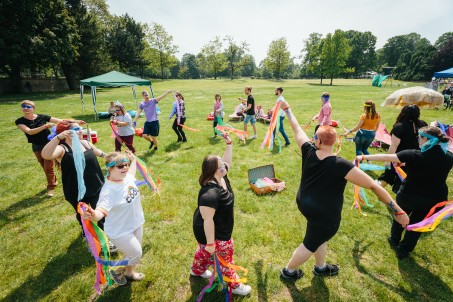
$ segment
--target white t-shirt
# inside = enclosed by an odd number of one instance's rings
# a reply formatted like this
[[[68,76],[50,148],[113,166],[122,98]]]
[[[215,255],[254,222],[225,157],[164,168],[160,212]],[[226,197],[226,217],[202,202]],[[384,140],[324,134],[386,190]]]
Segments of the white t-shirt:
[[[124,115],[120,115],[115,117],[115,121],[116,120],[120,122],[125,122],[130,123],[126,126],[123,126],[117,125],[118,133],[121,136],[127,136],[134,135],[135,133],[135,131],[132,125],[132,120],[131,116],[127,113]]]
[[[279,113],[279,117],[284,117],[285,115],[284,111],[280,108]],[[276,103],[278,103],[280,101],[285,101],[284,97],[281,95],[280,95],[277,100]]]
[[[140,193],[135,183],[135,177],[128,173],[124,180],[120,182],[114,182],[107,179],[100,193],[99,200],[96,209],[103,209],[107,214],[104,225],[104,230],[108,237],[112,239],[117,239],[130,234],[139,227],[144,224],[144,215],[140,198]]]

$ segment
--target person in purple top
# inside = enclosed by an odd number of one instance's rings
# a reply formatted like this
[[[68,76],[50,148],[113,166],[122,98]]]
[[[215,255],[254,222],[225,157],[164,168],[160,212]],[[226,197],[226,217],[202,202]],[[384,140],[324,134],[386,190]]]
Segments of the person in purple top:
[[[156,109],[157,103],[163,98],[172,92],[172,90],[169,90],[163,94],[159,97],[150,99],[147,91],[143,91],[142,94],[144,101],[140,103],[138,111],[136,115],[133,123],[135,128],[137,120],[143,110],[145,112],[146,122],[144,123],[143,138],[150,142],[149,150],[154,146],[154,150],[157,151],[158,149],[157,136],[159,135],[159,131],[160,127]]]

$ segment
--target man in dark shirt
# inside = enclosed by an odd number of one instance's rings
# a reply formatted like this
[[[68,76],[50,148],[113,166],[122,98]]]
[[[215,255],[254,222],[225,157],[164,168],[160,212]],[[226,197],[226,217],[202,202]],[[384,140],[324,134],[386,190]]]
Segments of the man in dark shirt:
[[[254,99],[251,93],[252,89],[252,87],[248,86],[249,87],[245,87],[245,93],[247,96],[247,106],[243,113],[245,113],[244,126],[244,131],[247,131],[247,125],[250,120],[250,122],[254,131],[254,135],[249,138],[253,139],[257,138],[256,131],[256,127],[255,108]],[[238,99],[242,101],[246,100],[240,97]]]

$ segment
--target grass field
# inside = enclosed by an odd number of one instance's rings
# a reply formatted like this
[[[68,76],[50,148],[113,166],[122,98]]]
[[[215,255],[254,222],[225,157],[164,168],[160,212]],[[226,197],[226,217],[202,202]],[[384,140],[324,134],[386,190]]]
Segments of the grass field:
[[[275,81],[242,79],[238,80],[171,80],[152,84],[157,95],[169,89],[179,90],[186,99],[187,125],[202,132],[187,132],[188,143],[178,144],[168,118],[173,101],[171,94],[159,103],[162,111],[158,153],[148,151],[148,144],[137,136],[134,143],[139,157],[145,160],[162,182],[161,197],[156,199],[148,188],[141,187],[145,217],[142,265],[138,270],[147,274],[144,281],[111,288],[98,297],[92,286],[95,280],[94,261],[88,252],[71,206],[64,199],[60,184],[53,198],[46,198],[44,174],[35,159],[23,133],[14,126],[15,119],[21,116],[20,101],[29,98],[37,103],[37,113],[48,114],[55,117],[84,119],[99,136],[98,147],[107,152],[115,148],[107,120],[94,120],[89,90],[85,97],[87,111],[83,114],[78,92],[46,93],[0,96],[0,117],[4,128],[0,135],[0,229],[0,268],[1,272],[0,301],[194,301],[207,281],[188,277],[196,243],[192,231],[192,216],[197,203],[198,179],[203,157],[208,154],[222,154],[225,146],[221,139],[212,139],[212,123],[205,118],[212,109],[215,92],[221,93],[227,116],[239,102],[236,97],[244,97],[244,86],[252,86],[256,102],[270,109],[275,102],[274,87],[283,86],[285,96],[301,124],[306,124],[319,109],[321,92],[330,91],[334,118],[350,129],[358,122],[364,100],[373,99],[379,104],[399,86],[371,87],[369,80],[334,80],[334,86],[320,86],[318,81],[291,80]],[[259,139],[244,144],[234,140],[233,166],[229,174],[236,198],[234,239],[235,243],[235,263],[249,269],[248,282],[253,289],[249,297],[235,297],[235,301],[453,301],[453,274],[451,248],[453,237],[453,223],[451,219],[443,222],[435,232],[423,235],[411,258],[399,261],[386,242],[392,220],[385,207],[369,194],[375,208],[366,208],[367,218],[352,209],[353,189],[349,183],[346,188],[342,224],[338,233],[329,243],[328,262],[340,264],[341,270],[337,277],[323,279],[312,275],[313,258],[302,267],[306,275],[295,284],[280,281],[279,273],[303,238],[305,230],[305,220],[298,210],[294,199],[300,182],[301,162],[291,129],[286,121],[285,128],[292,142],[282,153],[259,149],[267,126],[257,123]],[[247,169],[273,163],[278,178],[286,182],[287,188],[278,194],[258,196],[251,191],[247,179]],[[105,111],[110,101],[120,100],[129,110],[135,107],[130,87],[113,89],[98,89],[98,111]],[[435,120],[452,123],[452,111],[422,109],[421,117],[428,122]],[[379,107],[383,122],[391,129],[399,110]],[[340,155],[349,160],[354,159],[355,149],[352,142],[344,141]],[[222,301],[225,295],[220,292],[205,294],[205,301]],[[453,172],[448,178],[449,198],[453,198]],[[242,123],[230,123],[241,130]],[[137,126],[142,126],[145,118],[140,118]],[[386,151],[372,148],[372,153]],[[313,126],[306,131],[312,134]]]

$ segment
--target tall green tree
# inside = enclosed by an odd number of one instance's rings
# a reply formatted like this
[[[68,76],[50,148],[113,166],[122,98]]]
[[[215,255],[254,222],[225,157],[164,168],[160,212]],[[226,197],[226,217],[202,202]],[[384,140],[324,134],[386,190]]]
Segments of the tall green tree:
[[[242,67],[246,65],[248,61],[245,55],[249,50],[247,42],[236,43],[232,36],[226,36],[224,40],[226,41],[226,47],[224,51],[228,67],[229,75],[231,79],[234,79],[237,74],[241,71]]]
[[[396,66],[402,54],[408,51],[414,51],[416,47],[417,42],[421,40],[421,36],[416,33],[412,33],[405,35],[401,35],[390,38],[383,47],[382,49],[380,60],[380,64],[387,66],[394,67]]]
[[[37,69],[56,68],[63,62],[72,62],[78,55],[79,37],[77,33],[73,19],[69,17],[65,4],[62,0],[41,0],[19,1],[5,0],[0,2],[0,69],[10,77],[12,90],[19,93],[22,89],[20,80],[22,71],[27,70],[36,71]]]
[[[271,43],[268,49],[267,56],[264,61],[264,63],[266,66],[272,73],[275,78],[282,78],[283,73],[287,67],[289,63],[290,59],[290,53],[288,49],[287,41],[285,37],[282,37],[271,42]]]
[[[436,71],[441,71],[452,67],[453,65],[453,38],[452,38],[441,44],[444,45],[434,53],[432,60],[433,70]]]
[[[424,38],[422,38],[416,42],[412,51],[407,50],[403,52],[398,61],[394,74],[395,78],[406,81],[420,81],[427,80],[431,79],[433,72],[432,58],[436,51],[435,47],[431,45],[429,41]]]
[[[200,78],[200,74],[198,66],[198,63],[195,55],[188,53],[187,53],[182,56],[181,63],[180,62],[181,68],[179,74],[179,78],[188,79],[198,79]]]
[[[133,71],[138,70],[141,76],[143,77],[144,68],[146,64],[144,57],[145,41],[145,35],[143,25],[136,21],[127,14],[120,16],[116,16],[112,18],[110,29],[106,38],[107,44],[111,59],[117,63],[122,71]]]
[[[374,69],[376,66],[377,59],[376,55],[375,46],[377,39],[370,31],[362,32],[353,30],[345,31],[345,35],[348,40],[351,47],[351,52],[349,57],[346,63],[346,67],[353,71],[352,75],[356,77],[362,74],[367,71]]]
[[[346,61],[348,60],[351,49],[347,38],[342,30],[336,30],[333,35],[329,33],[323,40],[322,51],[321,57],[323,73],[330,77],[330,85],[334,84],[333,83],[333,78],[339,75],[339,74],[347,71],[346,66]],[[322,83],[322,77],[321,79],[321,85]]]
[[[174,55],[178,52],[178,47],[173,44],[173,37],[169,35],[163,26],[155,22],[151,24],[151,26],[146,28],[146,40],[151,50],[148,55],[149,55],[148,60],[149,59],[152,65],[157,66],[160,71],[160,75],[161,79],[164,79],[164,71],[170,68],[176,64],[174,59]]]
[[[241,75],[247,77],[255,76],[254,75],[257,67],[256,66],[256,65],[254,57],[252,55],[248,54],[249,55],[245,55],[244,58],[246,60],[247,64],[245,64],[242,68],[242,70]]]
[[[443,46],[451,40],[453,39],[453,31],[451,31],[443,34],[437,39],[434,45],[436,48],[436,49],[440,50]]]
[[[199,60],[200,64],[206,73],[213,76],[215,80],[219,74],[226,69],[227,64],[225,55],[222,50],[223,44],[219,37],[217,36],[211,41],[203,46]]]
[[[302,51],[302,66],[301,68],[302,76],[311,78],[315,76],[321,76],[321,72],[320,67],[321,63],[322,41],[322,34],[316,33],[311,33],[308,38],[304,40],[304,47]]]

